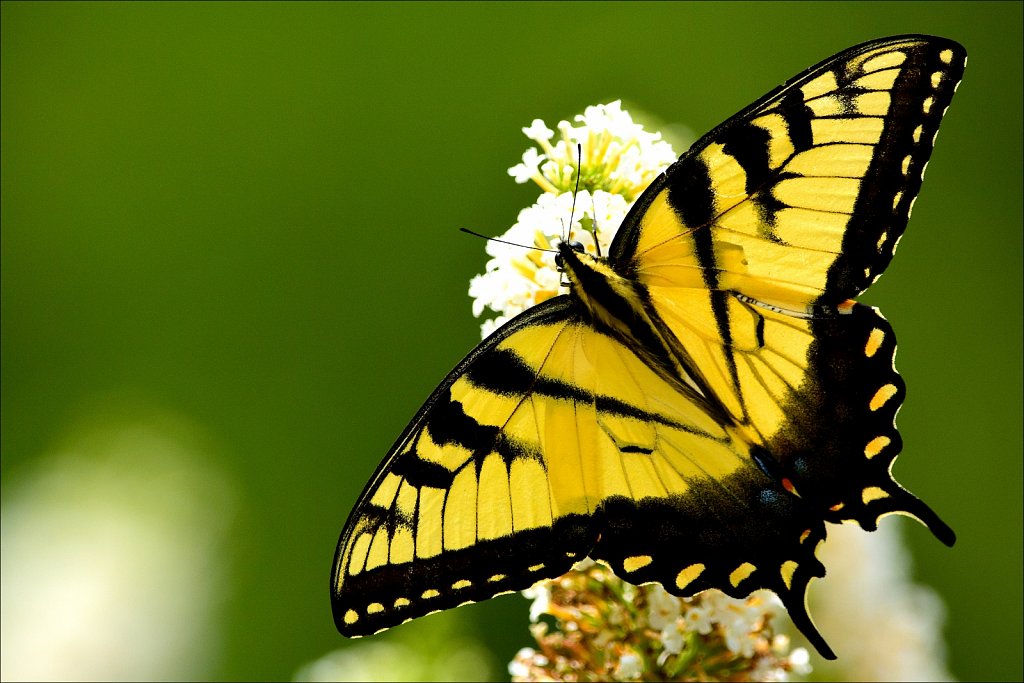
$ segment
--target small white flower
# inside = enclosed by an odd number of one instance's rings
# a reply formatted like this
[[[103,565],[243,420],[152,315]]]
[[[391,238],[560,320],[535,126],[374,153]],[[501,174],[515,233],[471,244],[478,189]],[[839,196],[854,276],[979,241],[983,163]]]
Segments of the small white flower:
[[[482,338],[486,338],[503,325],[512,319],[506,316],[498,316],[497,318],[486,320],[481,324],[481,334]]]
[[[772,658],[767,657],[759,659],[750,675],[750,680],[759,681],[766,683],[781,683],[789,680],[789,676],[787,671],[781,667],[779,662]]]
[[[621,681],[632,680],[640,677],[643,673],[644,669],[642,660],[639,656],[631,652],[627,652],[620,657],[618,664],[613,673],[614,678]]]
[[[554,136],[554,132],[546,126],[542,119],[534,119],[530,127],[521,129],[526,137],[539,143],[548,142]]]
[[[685,640],[684,630],[678,622],[675,621],[665,626],[662,630],[660,638],[664,649],[663,655],[678,654],[682,651]]]
[[[806,675],[812,672],[809,653],[807,649],[801,647],[793,650],[788,657],[788,662],[792,671],[800,675]]]
[[[522,162],[508,169],[508,174],[512,176],[517,184],[521,184],[525,183],[539,173],[538,167],[546,158],[537,152],[536,148],[531,147],[526,150],[523,155]]]
[[[756,641],[751,632],[748,622],[741,618],[720,622],[725,640],[727,648],[734,653],[746,658],[753,657]]]
[[[529,674],[530,670],[527,662],[531,660],[535,653],[533,649],[524,647],[517,652],[513,659],[508,665],[508,672],[511,677],[516,678],[524,678]]]
[[[764,640],[757,634],[766,617],[774,614],[778,607],[770,592],[759,589],[745,599],[732,598],[719,592],[709,592],[713,603],[717,608],[717,614],[712,618],[721,625],[728,649],[746,658],[752,657],[758,642]]]
[[[670,594],[659,584],[654,584],[647,593],[648,603],[648,622],[652,628],[660,630],[668,628],[670,625],[674,628],[676,621],[681,617],[681,602],[678,598]]]
[[[561,173],[562,165],[553,160],[546,160],[540,166],[540,171],[543,176],[554,182],[556,186],[561,186],[565,184]]]
[[[547,581],[542,581],[527,589],[522,591],[522,595],[533,600],[530,610],[530,621],[535,624],[542,614],[548,613],[550,605],[550,587]]]
[[[689,604],[683,615],[684,622],[687,629],[698,633],[702,635],[707,635],[713,630],[714,624],[712,617],[712,610],[702,605],[694,604]]]

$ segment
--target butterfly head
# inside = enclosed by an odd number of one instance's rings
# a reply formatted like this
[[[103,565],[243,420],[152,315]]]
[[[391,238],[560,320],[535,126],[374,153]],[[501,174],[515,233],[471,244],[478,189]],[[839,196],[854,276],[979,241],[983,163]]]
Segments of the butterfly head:
[[[598,319],[613,318],[604,308],[602,302],[609,300],[635,299],[634,283],[628,280],[614,270],[607,260],[589,252],[577,241],[564,241],[557,244],[556,264],[563,277],[562,285],[570,288],[570,294],[584,303],[587,308],[600,309],[592,311]]]
[[[557,248],[558,252],[555,257],[555,263],[559,272],[565,272],[567,268],[565,253],[569,252],[574,254],[572,260],[578,260],[579,257],[575,254],[585,254],[585,247],[581,242],[573,240],[574,241],[562,241],[557,244]]]

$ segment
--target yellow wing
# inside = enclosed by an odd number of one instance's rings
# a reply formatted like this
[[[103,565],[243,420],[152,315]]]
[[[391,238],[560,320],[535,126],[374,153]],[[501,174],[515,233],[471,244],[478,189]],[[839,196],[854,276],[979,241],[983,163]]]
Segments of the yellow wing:
[[[713,586],[740,597],[761,586],[778,592],[800,626],[816,637],[802,604],[808,580],[825,572],[813,551],[824,535],[824,524],[758,466],[749,441],[729,425],[722,425],[675,383],[662,378],[620,341],[584,322],[574,301],[562,296],[533,309],[491,337],[449,375],[394,447],[357,504],[340,542],[332,582],[336,623],[344,635],[366,635],[417,616],[526,587],[543,578],[558,577],[586,555],[607,560],[620,575],[634,582],[659,581],[675,593],[689,595]],[[818,635],[817,646],[829,651]]]
[[[962,76],[967,54],[959,43],[936,37],[904,36],[875,41],[849,49],[799,75],[701,139],[643,194],[626,218],[612,246],[610,264],[642,285],[653,313],[678,342],[677,354],[688,359],[688,369],[751,441],[767,448],[778,466],[774,473],[817,506],[828,521],[854,520],[873,530],[880,515],[903,511],[922,520],[944,543],[953,544],[954,533],[926,507],[892,480],[887,470],[902,446],[893,422],[904,395],[904,383],[891,364],[896,348],[894,332],[877,311],[851,301],[883,273],[906,226],[942,118]]]

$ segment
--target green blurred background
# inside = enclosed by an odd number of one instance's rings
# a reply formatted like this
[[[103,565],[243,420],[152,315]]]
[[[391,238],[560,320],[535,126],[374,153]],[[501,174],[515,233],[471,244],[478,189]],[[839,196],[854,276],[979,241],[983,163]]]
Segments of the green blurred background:
[[[538,193],[505,175],[529,143],[518,130],[539,116],[551,126],[595,103],[619,99],[700,134],[809,65],[862,40],[900,33],[931,33],[962,41],[970,56],[966,77],[948,114],[899,256],[866,300],[881,307],[900,335],[899,367],[910,388],[899,422],[906,445],[895,474],[957,529],[959,543],[950,551],[918,527],[906,527],[917,579],[935,588],[947,602],[949,666],[961,679],[1019,680],[1022,674],[1022,3],[466,4],[59,4],[6,2],[2,7],[2,473],[5,583],[22,555],[39,550],[43,559],[28,575],[65,587],[88,569],[86,562],[52,548],[62,533],[81,539],[73,521],[100,498],[97,517],[141,523],[117,549],[157,549],[136,598],[159,594],[148,620],[125,632],[175,626],[195,650],[182,649],[152,675],[279,680],[346,642],[333,629],[328,598],[328,575],[337,535],[363,484],[401,429],[447,370],[480,338],[466,286],[486,261],[481,241],[455,232],[461,226],[502,233]],[[507,596],[399,628],[383,638],[451,640],[469,633],[484,643],[496,678],[518,648],[529,644],[525,599]],[[13,522],[36,519],[60,504],[71,514],[17,536]],[[74,605],[59,594],[49,609],[64,623]],[[151,468],[137,444],[169,455]],[[191,580],[173,572],[186,555]],[[5,636],[24,625],[5,616]],[[21,584],[4,586],[5,605]],[[77,494],[84,481],[101,494]]]

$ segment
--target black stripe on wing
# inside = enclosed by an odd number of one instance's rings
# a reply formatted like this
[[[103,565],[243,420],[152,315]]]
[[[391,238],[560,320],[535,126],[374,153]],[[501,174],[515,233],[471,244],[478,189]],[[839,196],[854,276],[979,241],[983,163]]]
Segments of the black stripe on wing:
[[[456,473],[440,464],[419,457],[410,445],[426,430],[437,445],[456,444],[470,451],[469,463],[481,468],[474,455],[497,452],[506,463],[518,457],[541,458],[505,437],[497,426],[481,424],[451,398],[451,386],[483,361],[477,380],[494,384],[498,381],[486,359],[504,339],[529,326],[565,324],[579,317],[575,304],[565,296],[557,297],[527,311],[492,334],[450,372],[398,438],[365,487],[345,525],[338,545],[331,576],[332,609],[337,629],[347,637],[365,636],[432,612],[526,588],[541,579],[559,576],[587,554],[596,539],[585,517],[567,514],[552,522],[551,526],[517,531],[498,538],[480,540],[465,548],[445,548],[427,557],[417,549],[407,561],[393,562],[389,559],[366,569],[373,541],[360,550],[355,547],[357,539],[381,537],[390,547],[398,533],[412,534],[414,549],[424,490],[449,491]],[[396,477],[416,491],[415,515],[402,514],[396,496],[385,506],[371,500],[387,477]],[[524,390],[531,382],[520,372],[511,378],[517,390]]]

